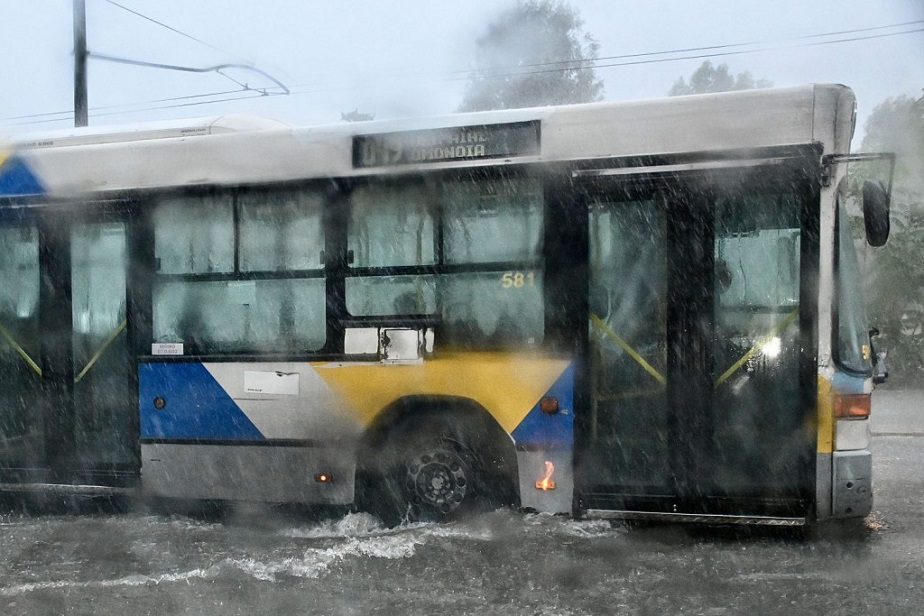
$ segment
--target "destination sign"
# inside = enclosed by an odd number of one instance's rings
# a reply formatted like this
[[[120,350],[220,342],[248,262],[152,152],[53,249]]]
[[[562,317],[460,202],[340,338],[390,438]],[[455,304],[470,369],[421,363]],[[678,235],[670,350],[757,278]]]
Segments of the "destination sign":
[[[458,127],[355,136],[353,142],[353,166],[358,168],[488,159],[508,157],[537,155],[540,151],[539,121],[529,121],[505,124]]]

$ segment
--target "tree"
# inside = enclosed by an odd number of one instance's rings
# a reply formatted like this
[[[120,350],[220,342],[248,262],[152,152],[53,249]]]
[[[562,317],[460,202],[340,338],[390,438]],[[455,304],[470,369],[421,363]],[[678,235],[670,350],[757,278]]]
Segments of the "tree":
[[[755,80],[749,71],[742,72],[735,76],[731,74],[728,66],[723,63],[714,68],[710,61],[706,60],[691,76],[688,84],[682,76],[676,81],[669,92],[670,96],[719,92],[771,87],[773,83],[765,79]]]
[[[870,320],[882,333],[877,346],[888,351],[890,379],[898,385],[918,385],[924,382],[924,260],[924,176],[919,172],[924,166],[924,96],[918,99],[902,96],[885,100],[875,108],[866,123],[862,152],[884,151],[896,153],[896,166],[892,197],[890,239],[884,247],[872,248],[862,242],[861,254],[864,258],[866,295]],[[886,178],[887,169],[866,166],[851,170],[852,197],[858,202],[859,187],[865,178]],[[862,229],[862,220],[858,215],[853,226]]]
[[[528,0],[501,14],[488,28],[487,33],[477,41],[476,69],[468,84],[459,111],[470,111],[598,101],[602,99],[603,83],[597,79],[593,67],[598,51],[598,42],[589,34],[585,33],[578,11],[562,1],[542,0]]]

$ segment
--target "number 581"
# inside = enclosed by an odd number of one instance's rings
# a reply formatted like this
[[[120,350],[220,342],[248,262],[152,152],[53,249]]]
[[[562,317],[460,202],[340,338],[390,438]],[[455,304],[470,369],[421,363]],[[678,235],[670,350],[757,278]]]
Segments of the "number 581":
[[[521,288],[525,286],[534,286],[535,282],[535,272],[530,272],[510,271],[503,274],[501,278],[501,284],[504,289],[517,288]]]

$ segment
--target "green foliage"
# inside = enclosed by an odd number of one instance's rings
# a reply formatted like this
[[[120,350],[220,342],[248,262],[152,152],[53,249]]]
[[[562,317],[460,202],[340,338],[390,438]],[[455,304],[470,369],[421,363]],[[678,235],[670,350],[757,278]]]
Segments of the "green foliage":
[[[875,341],[877,348],[888,350],[888,363],[892,380],[898,385],[912,385],[921,386],[924,382],[924,213],[915,213],[893,221],[891,237],[886,246],[876,250],[866,280],[866,290],[871,323],[881,331],[882,336]]]
[[[710,61],[706,60],[691,76],[688,84],[682,76],[675,83],[669,92],[670,96],[719,92],[772,87],[772,82],[762,79],[756,81],[748,70],[735,76],[731,74],[728,66],[723,63],[714,68]]]
[[[459,111],[471,111],[599,101],[602,97],[603,83],[597,79],[593,67],[598,51],[598,42],[589,34],[585,33],[578,11],[564,2],[548,0],[530,0],[502,13],[489,27],[487,33],[477,41],[476,70],[468,85]]]
[[[892,196],[892,229],[888,243],[883,248],[872,248],[866,245],[861,251],[866,267],[865,282],[870,320],[883,334],[876,342],[878,348],[888,350],[890,378],[897,385],[921,385],[924,381],[924,177],[921,172],[924,167],[924,98],[897,97],[888,99],[876,107],[865,126],[866,132],[862,144],[862,151],[896,152],[897,158]],[[886,169],[860,166],[851,170],[851,194],[859,203],[859,188],[863,180],[870,177],[885,178]]]

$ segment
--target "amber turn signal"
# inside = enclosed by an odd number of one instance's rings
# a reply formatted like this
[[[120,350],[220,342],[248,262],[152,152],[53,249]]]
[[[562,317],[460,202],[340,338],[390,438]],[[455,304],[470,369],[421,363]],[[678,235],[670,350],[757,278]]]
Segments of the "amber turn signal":
[[[837,418],[847,418],[860,419],[869,417],[871,409],[871,396],[868,394],[855,394],[853,395],[836,395],[834,398],[834,416]]]
[[[557,398],[553,397],[542,397],[539,403],[539,407],[542,412],[549,415],[558,413],[560,409],[559,402]]]

